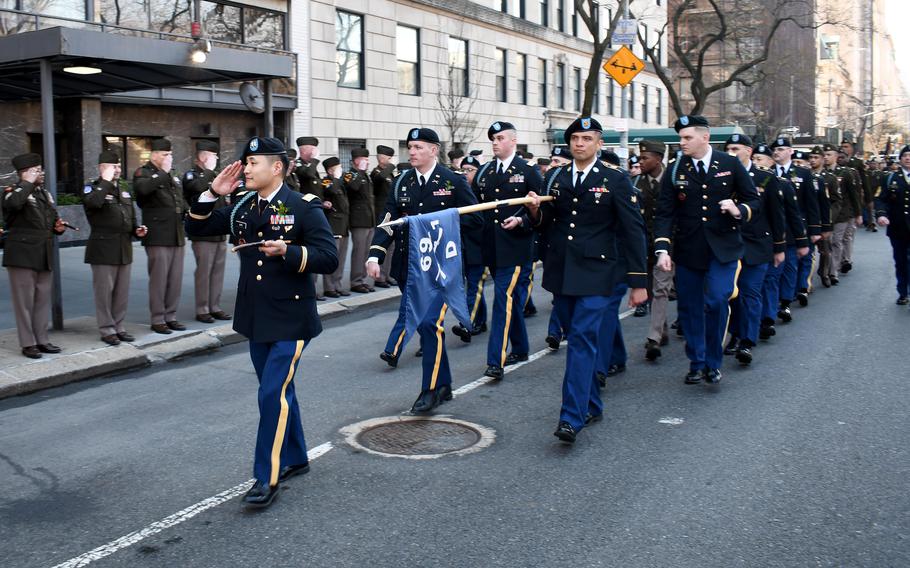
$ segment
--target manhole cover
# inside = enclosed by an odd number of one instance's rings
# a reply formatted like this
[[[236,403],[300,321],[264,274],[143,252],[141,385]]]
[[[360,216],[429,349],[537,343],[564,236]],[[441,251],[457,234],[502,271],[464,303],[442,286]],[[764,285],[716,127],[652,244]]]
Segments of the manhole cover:
[[[346,436],[349,444],[358,449],[384,456],[417,459],[424,459],[475,452],[490,445],[495,438],[495,433],[490,429],[472,423],[441,416],[426,417],[398,416],[381,418],[365,421],[346,427],[342,431]]]

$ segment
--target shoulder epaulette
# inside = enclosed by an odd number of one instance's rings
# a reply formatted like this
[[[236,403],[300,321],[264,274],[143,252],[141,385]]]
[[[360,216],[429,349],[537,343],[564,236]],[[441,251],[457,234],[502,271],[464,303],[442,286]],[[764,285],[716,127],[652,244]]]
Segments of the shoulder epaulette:
[[[309,202],[313,200],[318,198],[315,194],[309,193],[308,193],[302,196],[304,201]]]

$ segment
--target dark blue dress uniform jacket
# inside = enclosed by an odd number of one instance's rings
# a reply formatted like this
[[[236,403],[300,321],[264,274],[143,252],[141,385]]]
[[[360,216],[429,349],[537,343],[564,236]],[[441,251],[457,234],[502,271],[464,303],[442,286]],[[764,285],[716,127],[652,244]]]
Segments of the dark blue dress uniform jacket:
[[[810,170],[792,164],[786,176],[791,182],[795,190],[799,206],[808,236],[816,236],[822,233],[822,222],[818,194],[820,189],[814,175]]]
[[[779,187],[783,193],[784,199],[784,209],[787,227],[786,240],[786,246],[801,248],[809,245],[805,221],[799,206],[798,199],[793,185],[785,178],[777,177]]]
[[[757,167],[753,164],[749,171],[755,185],[761,201],[760,209],[757,213],[753,213],[752,219],[743,225],[742,233],[745,249],[743,260],[745,264],[755,266],[773,261],[773,254],[785,252],[786,248],[786,220],[784,198],[784,193],[778,182],[778,178],[769,170]]]
[[[408,215],[433,212],[454,207],[459,207],[477,204],[476,199],[464,176],[458,174],[438,164],[431,173],[422,193],[419,184],[416,169],[411,168],[397,178],[388,197],[382,219],[388,217],[393,220]],[[378,228],[374,233],[370,253],[381,265],[385,259],[389,245],[394,241],[396,249],[390,273],[402,286],[406,281],[408,269],[408,232],[405,224],[384,230]],[[482,217],[478,212],[460,216],[462,233],[479,230],[482,225]]]
[[[534,233],[532,228],[523,226],[510,230],[503,229],[501,223],[509,217],[522,214],[524,210],[523,206],[502,207],[484,212],[483,242],[484,264],[493,267],[506,267],[524,265],[530,263],[533,255]],[[542,179],[537,168],[530,166],[521,158],[515,156],[509,166],[501,175],[496,172],[497,163],[495,159],[484,165],[478,172],[474,180],[473,190],[480,203],[485,203],[514,198],[525,197],[530,190],[540,195],[542,188]]]
[[[896,172],[887,174],[882,177],[881,185],[875,193],[875,201],[876,217],[884,216],[888,218],[889,222],[887,229],[887,236],[894,238],[904,240],[910,239],[910,184],[903,174],[902,169]]]
[[[338,266],[337,249],[320,200],[312,194],[301,195],[284,184],[261,215],[258,210],[258,196],[255,191],[236,196],[233,206],[213,210],[217,202],[194,204],[186,221],[186,230],[189,235],[208,236],[233,233],[240,243],[282,239],[288,243],[285,257],[268,257],[254,245],[237,251],[241,262],[233,329],[254,342],[308,340],[318,335],[322,329],[316,306],[313,274],[332,273]]]
[[[737,158],[714,150],[711,157],[711,163],[704,178],[699,175],[691,157],[685,156],[677,160],[679,167],[671,166],[664,175],[654,223],[655,251],[669,251],[672,244],[672,259],[682,266],[696,270],[707,270],[713,254],[719,262],[726,263],[741,259],[745,251],[741,234],[741,224],[749,222],[759,209],[759,197],[751,178]],[[741,213],[740,220],[721,212],[718,202],[729,198],[736,202]]]
[[[572,168],[570,164],[562,167],[545,189],[546,194],[555,196],[555,200],[541,204],[540,215],[536,229],[546,234],[548,247],[544,259],[543,287],[554,294],[573,296],[610,296],[617,283],[625,281],[633,288],[645,288],[647,284],[645,229],[637,198],[628,175],[617,168],[598,164],[590,171],[578,189],[573,188]]]

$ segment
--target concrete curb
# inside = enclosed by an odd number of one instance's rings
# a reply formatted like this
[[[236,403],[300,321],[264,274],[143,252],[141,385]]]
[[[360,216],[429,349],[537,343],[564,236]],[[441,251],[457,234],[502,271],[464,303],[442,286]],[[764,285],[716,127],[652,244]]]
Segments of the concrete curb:
[[[234,331],[230,323],[206,329],[181,332],[177,336],[155,341],[133,344],[124,343],[114,347],[103,347],[57,355],[0,370],[0,399],[26,394],[79,381],[153,365],[163,364],[186,356],[246,341],[245,337]],[[399,299],[401,294],[396,287],[365,295],[347,298],[341,301],[318,304],[318,313],[323,321],[347,315],[368,308],[382,307]]]

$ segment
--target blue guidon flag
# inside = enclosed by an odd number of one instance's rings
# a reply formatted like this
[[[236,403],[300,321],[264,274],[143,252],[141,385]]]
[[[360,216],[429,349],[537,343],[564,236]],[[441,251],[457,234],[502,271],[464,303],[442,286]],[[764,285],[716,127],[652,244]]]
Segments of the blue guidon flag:
[[[409,339],[436,300],[441,297],[459,322],[470,328],[470,317],[466,302],[463,279],[459,212],[451,208],[431,213],[407,216],[409,247],[408,255],[409,261],[407,281],[402,302],[406,309],[405,328],[405,342]]]

